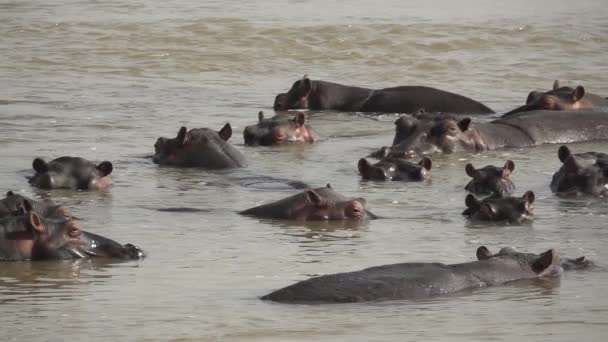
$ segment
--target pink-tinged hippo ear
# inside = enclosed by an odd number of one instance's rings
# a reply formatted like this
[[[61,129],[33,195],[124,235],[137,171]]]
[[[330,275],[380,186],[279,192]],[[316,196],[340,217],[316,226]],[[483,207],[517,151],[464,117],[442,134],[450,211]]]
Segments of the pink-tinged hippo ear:
[[[369,173],[371,166],[371,164],[365,158],[361,158],[358,163],[358,168],[360,175],[364,177],[364,178],[368,178]]]
[[[561,272],[560,259],[559,253],[554,249],[550,249],[543,253],[535,260],[533,262],[531,266],[532,270],[540,276],[538,277],[547,276],[558,276]]]
[[[226,123],[218,133],[221,138],[225,141],[229,140],[232,134],[232,129],[229,123]]]
[[[432,162],[431,158],[427,157],[424,157],[418,164],[428,171],[430,171],[432,167]]]
[[[458,126],[460,129],[460,130],[464,132],[465,131],[468,129],[471,123],[471,119],[469,118],[464,118],[458,122]]]
[[[187,128],[184,126],[182,126],[179,130],[176,138],[180,146],[182,146],[186,144],[187,134]]]
[[[562,145],[558,150],[558,157],[563,164],[567,158],[571,155],[571,151],[569,149],[566,145]]]
[[[259,111],[258,116],[258,118],[259,122],[263,121],[264,117],[264,115],[263,111]]]
[[[29,228],[38,233],[42,233],[45,232],[46,228],[41,219],[39,215],[33,210],[29,210],[28,213],[28,220]]]
[[[532,204],[535,200],[535,196],[534,192],[529,190],[530,191],[526,191],[526,192],[522,197],[528,204],[528,205]]]
[[[509,173],[514,171],[514,162],[510,160],[507,160],[505,163],[504,167],[503,165],[503,170],[508,170],[509,172]]]
[[[553,90],[556,90],[561,87],[560,86],[559,80],[555,80],[553,84]]]
[[[585,93],[585,91],[584,87],[579,85],[574,90],[572,94],[572,97],[575,102],[580,100],[580,99],[584,97]]]
[[[466,164],[465,169],[466,174],[470,177],[474,177],[475,171],[476,171],[474,167],[471,163],[467,163],[469,164]]]
[[[301,112],[297,112],[295,115],[294,120],[298,127],[303,127],[306,122],[306,116],[305,114]]]
[[[110,174],[113,170],[113,166],[111,162],[107,161],[104,161],[95,167],[101,172],[102,176],[103,177],[104,177]]]
[[[309,201],[317,207],[324,207],[328,204],[327,203],[326,199],[313,190],[311,189],[312,190],[307,190],[305,193],[307,200]]]
[[[485,260],[490,258],[491,256],[492,258],[492,254],[489,249],[485,246],[481,246],[477,249],[476,253],[477,259],[480,260]]]
[[[468,194],[465,199],[465,205],[469,208],[477,208],[480,206],[481,202],[473,195],[472,194]]]
[[[43,159],[39,158],[35,158],[33,161],[32,165],[34,170],[38,173],[44,173],[48,171],[48,165]]]

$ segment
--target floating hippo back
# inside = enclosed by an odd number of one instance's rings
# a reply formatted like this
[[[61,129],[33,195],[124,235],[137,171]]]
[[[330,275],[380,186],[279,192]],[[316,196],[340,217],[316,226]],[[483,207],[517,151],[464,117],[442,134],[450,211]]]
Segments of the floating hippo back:
[[[467,208],[462,214],[473,220],[480,221],[486,221],[503,222],[519,224],[533,219],[533,203],[535,199],[535,195],[532,191],[528,191],[521,197],[505,197],[493,196],[479,201],[474,195],[470,194],[465,198],[465,203]]]
[[[191,129],[189,132],[186,127],[181,127],[178,132],[176,138],[159,138],[155,144],[155,154],[153,160],[156,164],[186,167],[201,167],[211,169],[221,169],[241,167],[247,166],[244,156],[226,141],[232,136],[232,130],[230,124],[226,124],[219,132],[206,128]]]
[[[278,145],[286,143],[313,143],[319,138],[315,131],[306,123],[306,115],[298,111],[293,118],[283,115],[277,115],[271,118],[265,119],[262,110],[258,115],[258,123],[255,125],[247,126],[243,132],[245,144],[250,146],[259,145],[269,146],[272,145]]]
[[[466,174],[473,179],[465,186],[465,190],[477,194],[497,194],[501,195],[512,192],[515,188],[515,187],[511,179],[511,175],[514,169],[514,163],[510,160],[508,160],[503,167],[499,167],[490,165],[477,169],[470,163],[465,166]]]
[[[29,182],[34,187],[45,189],[58,189],[56,188],[91,190],[102,190],[112,185],[110,174],[113,169],[112,163],[107,160],[97,165],[83,158],[66,156],[58,158],[47,163],[43,159],[39,158],[34,159],[33,164],[33,168],[36,172]]]
[[[558,193],[579,193],[595,195],[608,195],[608,155],[603,153],[591,152],[576,154],[572,154],[567,146],[561,146],[558,151],[558,156],[563,164],[557,172],[553,176],[550,186],[553,192]]]

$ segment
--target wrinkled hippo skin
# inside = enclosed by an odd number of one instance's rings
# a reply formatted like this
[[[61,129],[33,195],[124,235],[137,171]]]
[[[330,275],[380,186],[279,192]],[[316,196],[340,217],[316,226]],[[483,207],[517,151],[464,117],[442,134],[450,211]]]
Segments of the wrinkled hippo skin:
[[[454,293],[462,290],[501,285],[513,281],[523,279],[533,279],[558,276],[561,272],[560,257],[556,250],[551,249],[539,255],[524,253],[510,253],[493,255],[482,260],[456,264],[428,263],[403,263],[373,267],[354,272],[340,273],[311,278],[283,288],[262,297],[261,299],[287,303],[339,303],[407,299],[421,299]]]
[[[245,144],[251,146],[260,145],[265,146],[278,145],[286,143],[313,143],[319,139],[317,133],[307,124],[306,115],[298,111],[293,118],[283,115],[277,115],[271,118],[265,119],[262,110],[258,115],[258,124],[245,127],[243,132]]]
[[[365,198],[347,198],[337,193],[327,184],[328,186],[314,189],[309,189],[295,195],[273,202],[245,210],[240,212],[241,215],[253,216],[260,218],[266,218],[292,220],[307,221],[348,220],[362,220],[375,218],[377,217],[367,210]]]
[[[575,88],[564,86],[560,88],[559,81],[556,80],[553,85],[553,89],[545,92],[540,92],[536,91],[530,92],[524,105],[504,114],[503,117],[517,113],[526,111],[547,110],[572,110],[598,108],[608,108],[608,100],[600,96],[586,92],[583,86],[578,86]]]
[[[114,241],[98,235],[82,231],[78,222],[68,216],[60,217],[59,213],[45,217],[40,215],[30,204],[27,200],[22,203],[25,210],[24,214],[0,218],[0,261],[51,260],[93,257],[103,257],[123,259],[136,259],[145,257],[143,251],[137,247],[130,244],[121,245]]]
[[[499,167],[490,165],[477,169],[469,162],[465,167],[465,173],[473,179],[465,186],[465,190],[475,194],[496,194],[501,195],[513,192],[515,186],[511,179],[511,175],[514,169],[514,161],[508,160],[503,167]]]
[[[608,195],[608,155],[603,153],[595,152],[589,152],[576,154],[572,154],[568,147],[564,145],[559,148],[558,155],[563,164],[557,172],[553,175],[550,187],[553,192],[564,194],[589,194],[598,196],[602,196]]]
[[[57,205],[50,200],[36,201],[27,197],[16,194],[12,191],[8,191],[5,198],[0,200],[0,219],[7,217],[25,215],[27,206],[32,207],[37,213],[43,217],[58,215],[63,216],[69,215],[69,211],[61,206]],[[28,202],[27,204],[23,202]]]
[[[374,164],[372,164],[364,158],[359,160],[358,165],[359,172],[363,179],[382,181],[422,181],[430,178],[430,170],[432,166],[431,158],[425,157],[418,163],[414,163],[407,160],[392,158],[385,158]]]
[[[245,157],[229,143],[227,142],[233,133],[230,124],[226,124],[219,132],[206,128],[198,128],[188,131],[186,127],[180,127],[176,138],[158,138],[155,144],[155,153],[153,160],[156,164],[184,167],[200,167],[210,169],[221,169],[245,167],[246,165]]]
[[[453,93],[429,87],[419,86],[403,86],[380,89],[373,89],[349,86],[324,81],[312,80],[305,76],[303,78],[295,82],[287,93],[278,94],[275,98],[274,109],[279,110],[299,109],[368,112],[399,113],[414,113],[421,109],[429,112],[472,113],[484,114],[493,112],[490,108],[472,99]]]
[[[560,265],[563,271],[568,271],[589,270],[587,269],[598,268],[592,261],[588,259],[584,256],[572,259],[565,257],[560,257]],[[537,254],[525,253],[521,253],[510,247],[506,247],[502,248],[499,252],[495,254],[491,253],[489,249],[486,246],[482,246],[477,249],[476,255],[478,260],[485,260],[494,257],[502,255],[515,255],[519,254],[526,255],[530,258],[537,258],[541,256]]]
[[[43,189],[56,189],[60,188],[78,190],[102,190],[108,188],[112,183],[110,175],[113,169],[112,163],[107,160],[97,165],[83,158],[65,156],[53,160],[47,163],[43,159],[39,158],[34,159],[33,164],[33,168],[36,172],[29,182],[32,186]]]
[[[479,200],[472,194],[467,195],[465,202],[467,208],[462,214],[475,221],[482,221],[505,222],[513,224],[519,224],[533,219],[533,203],[535,199],[535,195],[532,191],[528,191],[521,197],[508,197],[494,196]]]

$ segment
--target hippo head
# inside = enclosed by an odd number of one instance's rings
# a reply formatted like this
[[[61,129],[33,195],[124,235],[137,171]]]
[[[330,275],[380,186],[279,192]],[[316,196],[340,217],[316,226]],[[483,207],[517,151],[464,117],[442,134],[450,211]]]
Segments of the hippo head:
[[[547,250],[546,252],[539,254],[518,252],[514,249],[509,247],[502,248],[498,253],[492,254],[488,248],[484,246],[480,246],[476,251],[477,259],[480,261],[488,261],[501,263],[511,261],[515,261],[522,269],[531,271],[538,275],[538,277],[550,277],[559,276],[562,271],[562,258],[560,258],[559,253],[554,249]]]
[[[432,166],[432,160],[428,157],[424,157],[418,164],[405,160],[390,158],[386,158],[375,164],[372,164],[364,158],[361,158],[358,163],[358,169],[363,179],[377,180],[382,181],[400,181],[404,180],[421,181],[430,178],[430,170]]]
[[[473,133],[471,127],[471,118],[464,118],[458,121],[449,118],[442,120],[438,120],[435,125],[431,128],[426,142],[436,146],[438,149],[445,153],[448,153],[464,151],[475,151],[477,147],[475,141],[472,137]]]
[[[474,195],[470,194],[465,198],[465,203],[468,208],[462,213],[473,220],[482,221],[505,222],[519,224],[533,219],[533,203],[535,199],[535,195],[532,191],[528,191],[521,197],[491,197],[481,200],[477,199]]]
[[[29,181],[32,186],[43,189],[54,189],[58,188],[102,190],[112,184],[110,176],[113,170],[113,166],[111,162],[105,161],[99,164],[95,164],[85,159],[76,157],[60,157],[48,163],[40,158],[34,159],[32,165],[36,173]]]
[[[8,191],[5,198],[0,201],[0,219],[3,218],[13,216],[23,216],[26,212],[26,208],[28,205],[33,208],[40,215],[44,217],[53,216],[65,217],[66,215],[71,216],[67,209],[55,204],[51,200],[39,201],[35,201],[27,197],[16,194],[12,191]]]
[[[551,183],[551,190],[557,193],[580,193],[596,195],[604,195],[608,194],[608,159],[605,155],[595,154],[597,158],[589,159],[579,158],[571,153],[567,146],[561,146],[558,151],[558,157],[563,163],[562,167],[554,174]]]
[[[556,80],[553,85],[553,89],[546,92],[533,91],[529,93],[526,102],[526,104],[507,113],[504,115],[509,115],[520,112],[538,110],[570,110],[592,108],[593,104],[585,99],[585,91],[584,87],[579,85],[575,88],[565,86],[560,88],[559,82]]]
[[[292,119],[282,115],[278,115],[265,120],[262,110],[258,115],[258,123],[255,125],[247,126],[244,131],[244,140],[246,145],[263,145],[267,146],[272,145],[276,145],[290,142],[313,143],[316,139],[316,134],[306,123],[306,115],[301,112],[296,113]]]
[[[305,74],[302,79],[295,82],[287,93],[282,93],[278,94],[275,98],[274,106],[274,110],[304,109],[309,109],[309,96],[311,92],[312,88],[312,81]]]
[[[396,145],[408,139],[411,139],[414,134],[416,134],[419,120],[415,117],[411,115],[403,115],[394,122],[395,126],[395,136],[393,141],[393,145]]]
[[[511,179],[511,174],[514,169],[514,161],[508,160],[502,168],[490,165],[476,170],[473,165],[469,163],[465,166],[466,174],[473,179],[465,186],[465,190],[466,190],[472,193],[481,194],[503,194],[512,192],[515,187]]]

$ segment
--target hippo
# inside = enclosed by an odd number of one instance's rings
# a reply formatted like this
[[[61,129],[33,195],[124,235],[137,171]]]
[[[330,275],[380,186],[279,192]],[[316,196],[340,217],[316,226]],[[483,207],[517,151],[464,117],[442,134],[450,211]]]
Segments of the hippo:
[[[514,191],[515,187],[511,179],[511,175],[514,169],[514,162],[508,159],[502,167],[490,165],[477,169],[469,162],[465,167],[465,173],[473,179],[465,186],[465,190],[475,194],[495,194],[502,195],[510,193]]]
[[[440,112],[478,114],[484,114],[495,113],[490,108],[474,100],[457,94],[434,88],[422,86],[402,86],[390,88],[374,89],[350,86],[324,81],[310,79],[305,75],[302,79],[295,81],[288,93],[280,93],[275,97],[274,108],[277,111],[293,109],[330,110],[357,112],[396,113],[414,113],[421,109],[430,112]]]
[[[553,83],[553,89],[545,92],[534,91],[529,93],[525,105],[514,109],[504,114],[503,117],[505,117],[519,112],[541,110],[571,110],[584,109],[599,108],[603,107],[608,108],[608,100],[601,96],[585,92],[584,87],[579,85],[575,88],[565,86],[560,87],[558,79]]]
[[[314,189],[309,189],[292,196],[273,202],[255,207],[239,212],[242,215],[264,218],[304,221],[354,220],[376,219],[376,216],[366,209],[367,204],[365,199],[361,198],[347,198],[334,191],[329,183],[326,187],[322,187]]]
[[[21,215],[0,218],[0,261],[42,260],[53,260],[92,257],[102,257],[122,259],[138,259],[144,257],[143,250],[131,244],[123,245],[104,237],[81,230],[78,222],[68,217],[61,218],[57,215],[46,217],[40,216],[27,200],[23,204],[25,212]]]
[[[550,187],[553,192],[563,194],[579,193],[600,196],[608,195],[608,155],[603,153],[595,152],[589,152],[576,154],[572,154],[568,147],[564,145],[558,149],[558,156],[563,164],[557,172],[553,175]]]
[[[103,190],[108,188],[112,183],[110,175],[113,169],[112,163],[108,161],[104,161],[98,164],[79,157],[64,156],[53,160],[47,163],[42,158],[35,158],[32,165],[36,173],[29,179],[29,183],[34,187],[48,190],[53,189],[92,190]]]
[[[479,201],[473,194],[466,195],[465,202],[467,208],[462,214],[475,221],[483,221],[506,222],[512,224],[520,224],[533,219],[533,203],[535,199],[535,195],[532,191],[528,191],[521,197],[504,197],[495,195]]]
[[[261,145],[265,146],[276,145],[287,143],[313,143],[319,139],[318,135],[306,122],[306,115],[301,112],[297,112],[293,118],[283,115],[277,115],[271,118],[265,119],[262,110],[258,115],[258,123],[255,125],[247,126],[243,132],[245,144],[250,146]]]
[[[424,299],[454,293],[465,290],[500,285],[517,280],[555,277],[561,275],[560,258],[559,253],[554,249],[550,249],[540,254],[524,253],[499,253],[480,260],[455,264],[431,263],[402,263],[372,267],[357,271],[325,275],[308,279],[280,289],[261,297],[261,299],[284,303],[323,304],[391,300],[409,300]],[[478,248],[488,249],[483,246]]]
[[[26,206],[24,202],[27,202],[37,213],[43,217],[53,216],[58,215],[64,217],[67,215],[71,216],[68,210],[56,204],[51,200],[37,201],[31,199],[14,193],[13,191],[8,191],[5,198],[0,200],[0,219],[7,217],[24,215]]]
[[[206,128],[199,128],[188,130],[183,125],[179,130],[176,138],[158,138],[155,144],[155,154],[153,158],[153,162],[161,165],[166,165],[182,167],[200,167],[210,169],[221,169],[245,167],[247,164],[243,155],[230,144],[226,141],[232,136],[232,128],[228,122],[219,132]]]
[[[430,158],[424,157],[418,164],[406,160],[394,158],[387,158],[380,160],[377,164],[372,164],[364,158],[361,158],[358,163],[358,169],[363,179],[386,181],[422,181],[430,178],[430,170],[432,166],[432,162]]]
[[[574,259],[563,257],[560,258],[560,265],[563,271],[581,270],[585,270],[593,268],[597,268],[596,267],[595,263],[583,256]],[[478,260],[486,260],[496,256],[503,255],[507,255],[528,254],[532,258],[539,257],[540,255],[528,253],[523,253],[517,252],[514,248],[510,247],[506,247],[502,248],[499,252],[495,254],[491,253],[487,247],[483,246],[476,251],[476,255]]]

